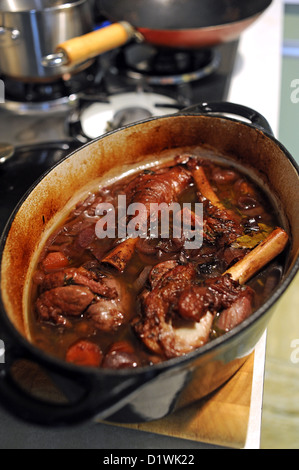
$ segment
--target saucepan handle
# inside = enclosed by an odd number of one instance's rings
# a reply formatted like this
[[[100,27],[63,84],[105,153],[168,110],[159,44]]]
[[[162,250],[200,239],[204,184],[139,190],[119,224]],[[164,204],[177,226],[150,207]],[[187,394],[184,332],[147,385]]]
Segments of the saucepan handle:
[[[145,382],[144,378],[138,380],[132,377],[124,378],[121,384],[116,383],[109,388],[109,379],[106,383],[95,380],[93,371],[80,371],[80,367],[58,369],[56,365],[54,367],[42,361],[38,363],[49,377],[60,377],[62,381],[66,380],[75,387],[80,387],[82,392],[76,400],[67,400],[59,402],[55,402],[48,399],[39,398],[29,391],[25,390],[23,385],[17,381],[12,371],[14,365],[20,360],[26,360],[34,362],[35,358],[31,356],[26,349],[19,346],[10,348],[5,340],[5,359],[0,364],[0,404],[15,417],[34,424],[46,426],[58,426],[76,424],[95,418],[104,419],[119,410],[126,404],[128,399],[139,387],[143,386]],[[106,389],[105,399],[98,399],[101,392],[101,387]]]
[[[198,104],[185,108],[179,112],[183,114],[188,113],[194,113],[212,115],[230,115],[234,117],[240,117],[244,118],[249,121],[255,126],[260,128],[273,136],[273,132],[269,123],[265,117],[256,111],[250,108],[243,105],[238,104],[229,102],[211,102],[209,103],[204,103]]]

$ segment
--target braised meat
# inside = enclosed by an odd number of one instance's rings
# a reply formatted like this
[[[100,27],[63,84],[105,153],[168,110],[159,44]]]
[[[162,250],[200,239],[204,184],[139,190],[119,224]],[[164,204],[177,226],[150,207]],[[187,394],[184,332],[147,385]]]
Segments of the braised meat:
[[[88,287],[78,286],[74,285],[72,286],[57,287],[48,291],[46,291],[39,296],[36,301],[36,310],[40,318],[45,321],[51,321],[57,324],[64,324],[66,321],[65,316],[76,317],[80,316],[91,303],[93,301],[94,295]]]
[[[93,293],[109,298],[115,298],[117,295],[117,291],[115,287],[110,285],[112,281],[106,276],[98,277],[92,272],[81,267],[79,268],[69,268],[62,271],[58,271],[47,274],[40,279],[40,291],[50,290],[57,287],[61,287],[74,284],[88,287]]]
[[[142,297],[143,301],[141,318],[134,324],[135,331],[139,337],[149,349],[155,353],[169,357],[173,356],[178,347],[181,355],[181,348],[176,345],[175,333],[172,322],[177,312],[179,299],[182,291],[196,278],[196,272],[192,264],[171,266],[166,262],[164,267],[161,263],[158,269],[154,275],[154,281],[152,290]],[[184,351],[190,348],[187,344]]]
[[[169,204],[177,199],[177,197],[187,186],[191,180],[191,175],[187,170],[180,166],[177,166],[172,168],[167,168],[154,172],[146,172],[139,175],[127,186],[125,193],[127,196],[127,203],[130,204],[137,202],[138,203],[144,204],[149,214],[151,202],[159,204],[163,202]]]
[[[40,294],[36,301],[36,309],[40,318],[45,321],[50,321],[57,324],[68,324],[67,318],[79,316],[86,312],[87,317],[92,319],[95,325],[99,330],[106,331],[114,330],[121,326],[125,320],[126,302],[126,295],[121,285],[114,277],[103,274],[96,273],[81,267],[79,268],[70,268],[46,274],[39,272],[36,276],[38,288]]]
[[[253,292],[251,288],[247,286],[241,286],[238,282],[233,280],[230,275],[227,274],[215,279],[209,279],[202,285],[192,285],[185,289],[181,294],[178,306],[179,314],[184,318],[188,320],[199,321],[208,311],[214,314],[230,307],[241,297],[246,297],[250,303],[253,298]]]
[[[279,262],[277,257],[285,248],[288,238],[264,192],[238,169],[212,159],[186,154],[175,157],[172,165],[144,170],[88,194],[85,200],[79,201],[62,224],[51,235],[43,247],[33,278],[32,293],[32,316],[30,320],[31,335],[36,343],[50,353],[76,365],[114,369],[133,368],[153,364],[189,353],[231,330],[248,318],[257,307],[264,301],[267,283],[267,265]],[[170,234],[165,239],[162,235],[162,211],[151,212],[152,205],[170,208],[175,205],[178,211],[169,216]],[[125,235],[106,230],[114,213],[116,228],[126,229]],[[180,224],[178,233],[171,232],[175,223],[190,223],[186,232]],[[118,205],[120,196],[125,197],[125,215]],[[133,237],[129,230],[133,221],[138,235]],[[190,246],[186,242],[198,237],[200,244]],[[158,231],[153,235],[151,231],[153,221]],[[135,206],[140,215],[135,218]],[[271,294],[267,286],[267,297]]]
[[[147,232],[147,226],[151,211],[151,205],[155,204],[160,205],[161,203],[170,204],[178,199],[179,195],[183,192],[191,181],[191,174],[179,165],[173,168],[167,168],[157,171],[143,172],[133,179],[125,189],[125,193],[127,200],[127,207],[134,207],[134,204],[138,204],[138,207],[143,207],[143,211],[140,215],[138,222],[138,227],[133,227],[146,234]],[[117,269],[119,272],[123,272],[133,255],[138,239],[137,237],[132,237],[132,233],[128,233],[128,238],[119,244],[110,252],[105,256],[102,262],[110,265]],[[125,224],[130,223],[130,216],[125,220]]]
[[[215,279],[210,279],[200,285],[192,264],[182,266],[178,265],[174,267],[169,266],[169,262],[159,264],[158,273],[160,277],[156,277],[151,291],[142,296],[143,301],[141,318],[134,325],[136,333],[149,349],[158,354],[164,355],[168,358],[177,356],[190,351],[202,345],[208,341],[211,327],[215,314],[224,311],[217,323],[219,329],[227,330],[228,324],[237,324],[247,317],[252,311],[252,305],[254,294],[253,290],[247,286],[242,286],[228,274]],[[194,330],[190,341],[190,329]],[[189,334],[184,333],[189,329]]]
[[[220,210],[220,209],[214,206],[207,200],[203,202],[205,215],[204,228],[204,233],[207,241],[211,243],[215,243],[219,246],[229,246],[239,237],[243,234],[243,227],[238,223],[234,220],[230,218],[228,213],[224,210]]]

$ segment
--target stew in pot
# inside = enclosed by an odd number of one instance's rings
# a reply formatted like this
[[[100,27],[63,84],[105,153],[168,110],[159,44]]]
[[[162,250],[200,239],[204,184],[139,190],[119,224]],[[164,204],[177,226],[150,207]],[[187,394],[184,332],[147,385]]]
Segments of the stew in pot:
[[[33,280],[30,326],[33,342],[42,349],[67,361],[81,365],[115,369],[150,365],[189,353],[230,330],[248,318],[265,300],[278,282],[281,272],[281,253],[287,244],[288,236],[282,228],[276,210],[263,190],[241,169],[218,158],[207,158],[191,155],[179,155],[167,166],[153,167],[122,178],[106,187],[101,187],[78,203],[57,230],[50,236],[41,253]]]

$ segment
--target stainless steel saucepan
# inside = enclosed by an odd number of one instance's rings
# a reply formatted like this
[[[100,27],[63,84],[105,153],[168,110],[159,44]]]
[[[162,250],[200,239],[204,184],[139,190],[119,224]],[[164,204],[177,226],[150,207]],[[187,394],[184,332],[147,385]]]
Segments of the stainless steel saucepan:
[[[13,0],[0,0],[0,68],[1,74],[23,81],[38,81],[52,79],[56,76],[61,76],[65,73],[76,71],[76,66],[59,66],[54,69],[42,66],[42,58],[53,50],[59,41],[65,41],[93,30],[93,22],[92,3],[88,0]]]

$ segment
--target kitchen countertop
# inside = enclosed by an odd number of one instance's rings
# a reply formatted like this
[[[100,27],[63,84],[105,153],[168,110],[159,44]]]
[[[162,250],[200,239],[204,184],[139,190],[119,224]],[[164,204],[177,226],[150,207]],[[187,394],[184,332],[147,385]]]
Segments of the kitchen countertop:
[[[283,5],[281,0],[275,0],[271,6],[254,25],[247,30],[241,38],[238,58],[229,94],[230,101],[250,106],[264,115],[269,121],[276,136],[278,132],[279,124],[280,51],[282,28],[282,19]],[[214,448],[212,446],[197,442],[149,433],[144,434],[140,431],[102,424],[91,423],[69,429],[44,429],[18,421],[0,408],[0,448],[30,448],[53,449],[57,448],[129,449],[145,448],[150,449],[189,449]],[[256,360],[254,371],[252,402],[249,423],[249,429],[246,448],[257,448],[259,443],[265,348],[266,341],[264,336],[257,347]]]

